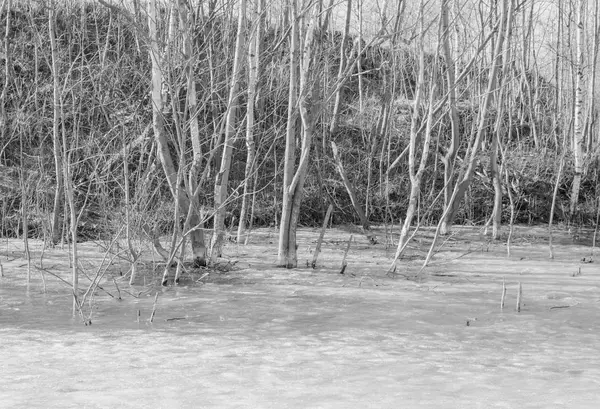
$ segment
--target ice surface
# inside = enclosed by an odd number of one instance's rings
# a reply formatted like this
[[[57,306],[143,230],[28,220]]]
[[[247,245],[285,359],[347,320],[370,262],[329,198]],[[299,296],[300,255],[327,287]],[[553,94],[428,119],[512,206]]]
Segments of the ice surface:
[[[348,233],[338,230],[327,233],[318,269],[281,270],[273,267],[276,250],[272,244],[230,245],[225,256],[239,261],[237,271],[210,274],[201,283],[161,289],[154,323],[147,323],[154,300],[154,290],[137,299],[125,294],[120,302],[100,293],[94,301],[93,326],[85,327],[72,313],[68,287],[47,275],[47,293],[43,293],[38,271],[28,290],[23,284],[26,266],[18,251],[19,242],[11,241],[0,248],[5,275],[0,284],[0,408],[597,408],[600,403],[600,268],[594,263],[581,264],[581,257],[589,255],[591,248],[564,244],[556,247],[556,260],[548,260],[544,238],[517,235],[511,258],[507,260],[503,243],[481,246],[478,241],[450,240],[426,270],[415,278],[428,239],[411,247],[413,257],[401,262],[396,278],[385,276],[393,253],[382,245],[369,246],[365,238],[358,237],[348,258],[347,274],[337,274]],[[46,265],[68,278],[66,253],[48,249]],[[309,259],[317,233],[302,230],[300,256]],[[82,245],[82,255],[90,265],[102,258],[99,248],[87,243]],[[521,314],[514,311],[517,283],[522,282],[524,305]],[[500,312],[499,303],[503,276],[508,289],[506,309]],[[257,237],[274,233],[260,230],[253,243],[269,243]],[[102,285],[113,294],[112,280]],[[581,276],[571,274],[580,267]]]

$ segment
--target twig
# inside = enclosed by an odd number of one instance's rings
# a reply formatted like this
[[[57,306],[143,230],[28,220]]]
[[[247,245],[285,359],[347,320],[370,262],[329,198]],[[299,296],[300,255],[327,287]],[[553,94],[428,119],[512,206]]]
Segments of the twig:
[[[522,285],[520,281],[519,283],[516,307],[516,312],[521,312],[522,294]]]
[[[358,286],[361,287],[364,279],[370,279],[376,287],[380,285],[374,278],[368,275],[364,275],[360,278]]]
[[[54,273],[53,273],[47,269],[38,267],[34,265],[35,268],[39,270],[49,274],[53,276],[61,281],[70,287],[72,284],[61,277]]]
[[[198,282],[205,278],[205,277],[209,275],[208,271],[207,273],[206,271],[202,276],[197,279],[196,282]]]

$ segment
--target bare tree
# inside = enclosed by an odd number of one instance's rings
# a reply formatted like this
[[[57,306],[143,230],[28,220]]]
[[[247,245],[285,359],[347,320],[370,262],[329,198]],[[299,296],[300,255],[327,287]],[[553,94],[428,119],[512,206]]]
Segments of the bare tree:
[[[254,9],[254,26],[249,43],[248,62],[249,67],[248,74],[248,97],[246,119],[246,146],[247,150],[244,185],[237,236],[237,243],[242,243],[242,235],[246,227],[246,223],[248,207],[248,199],[254,186],[253,182],[255,178],[256,143],[255,138],[256,128],[256,111],[257,97],[260,74],[260,63],[262,35],[265,17],[265,0],[260,0],[255,2]]]
[[[53,149],[56,181],[52,221],[52,227],[51,239],[53,244],[57,244],[60,239],[62,232],[62,222],[61,215],[63,206],[64,192],[64,182],[62,169],[61,148],[59,129],[61,120],[60,111],[60,90],[58,66],[58,51],[56,37],[56,31],[55,6],[53,3],[49,8],[49,33],[51,48],[51,62],[53,81]]]
[[[502,215],[502,201],[503,197],[502,184],[502,174],[498,164],[498,156],[501,138],[504,133],[503,121],[504,113],[504,105],[506,90],[505,86],[508,74],[508,67],[510,66],[511,34],[514,10],[514,0],[509,0],[508,20],[506,25],[505,42],[501,63],[501,69],[497,94],[496,103],[497,108],[494,129],[491,134],[492,140],[489,152],[490,156],[490,176],[494,190],[494,205],[492,213],[492,238],[495,240],[499,238],[499,233]]]
[[[576,44],[576,61],[575,65],[576,75],[575,81],[574,122],[573,144],[574,173],[571,193],[570,210],[570,217],[572,222],[578,205],[581,182],[584,169],[583,147],[584,141],[584,126],[585,118],[583,117],[584,93],[583,89],[584,85],[584,46],[583,42],[584,30],[584,15],[586,7],[586,0],[577,0],[577,15]]]
[[[318,93],[318,83],[315,79],[314,60],[314,32],[317,24],[315,12],[317,7],[309,1],[303,5],[304,14],[300,15],[298,11],[298,0],[291,0],[291,21],[292,19],[290,50],[290,80],[288,106],[288,120],[286,134],[286,144],[284,164],[283,197],[283,202],[280,226],[278,256],[278,265],[289,268],[297,268],[297,255],[296,232],[303,195],[303,190],[309,162],[315,123],[320,107],[316,100]],[[301,118],[302,145],[299,165],[295,168],[296,154],[296,139],[298,110]],[[301,35],[303,43],[299,42]]]
[[[452,191],[452,185],[454,174],[454,165],[460,141],[459,125],[459,121],[456,103],[456,76],[455,71],[456,69],[450,46],[450,35],[452,31],[450,28],[448,4],[450,0],[442,0],[441,5],[442,43],[442,48],[445,61],[445,66],[446,78],[448,89],[448,116],[450,121],[451,141],[447,149],[446,154],[441,158],[444,166],[444,205],[448,206]]]
[[[419,7],[419,40],[418,44],[419,54],[417,87],[416,89],[412,113],[408,160],[408,165],[410,181],[410,187],[409,202],[406,214],[401,230],[396,252],[393,260],[391,269],[393,269],[396,262],[403,252],[408,241],[408,235],[416,211],[420,193],[422,179],[429,156],[433,119],[434,102],[436,91],[436,84],[435,79],[429,78],[429,86],[426,122],[426,127],[422,141],[422,145],[418,147],[418,135],[421,122],[421,109],[422,99],[425,93],[423,89],[427,85],[425,74],[425,61],[424,40],[426,32],[426,24],[424,18],[424,0],[421,0]],[[419,161],[418,156],[419,149],[422,153]],[[418,160],[418,168],[415,166]]]
[[[496,85],[496,81],[501,60],[506,27],[508,9],[507,4],[507,0],[501,0],[500,6],[499,21],[496,30],[495,42],[493,54],[492,65],[489,71],[487,89],[483,96],[479,111],[477,129],[474,141],[470,147],[466,167],[462,172],[462,176],[455,186],[451,197],[442,216],[440,230],[443,235],[447,233],[458,210],[461,201],[468,187],[471,183],[475,169],[475,163],[478,156],[482,141],[487,131],[490,104]]]
[[[217,258],[221,256],[225,233],[224,221],[225,221],[226,200],[228,196],[228,186],[232,155],[233,144],[236,138],[236,124],[239,101],[240,84],[242,69],[243,45],[245,41],[245,17],[247,8],[247,4],[246,0],[241,0],[240,7],[238,14],[238,26],[230,90],[226,116],[225,133],[223,151],[220,168],[216,176],[214,202],[214,231],[211,243],[211,262],[216,262]]]

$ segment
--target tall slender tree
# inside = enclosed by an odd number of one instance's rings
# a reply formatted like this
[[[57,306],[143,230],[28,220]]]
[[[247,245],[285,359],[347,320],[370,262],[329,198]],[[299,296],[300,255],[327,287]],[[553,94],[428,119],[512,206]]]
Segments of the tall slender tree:
[[[284,163],[283,200],[279,237],[278,256],[278,265],[289,268],[297,268],[297,255],[296,232],[303,195],[303,190],[310,159],[310,153],[316,119],[321,105],[317,103],[318,89],[318,82],[315,77],[314,60],[315,32],[317,21],[316,10],[317,6],[309,0],[303,5],[303,15],[299,14],[298,0],[291,0],[290,8],[292,24],[290,35],[290,60],[289,64],[290,76],[288,107],[288,117]],[[298,113],[301,120],[302,143],[299,164],[295,167],[296,155],[296,143],[297,123]]]
[[[220,168],[217,174],[214,189],[214,231],[211,243],[211,262],[216,262],[217,258],[221,256],[225,233],[225,228],[224,224],[227,204],[229,175],[230,171],[234,143],[236,138],[237,128],[236,126],[239,106],[239,101],[240,85],[242,70],[242,60],[244,51],[245,33],[245,18],[247,10],[247,0],[241,0],[240,7],[238,11],[238,25],[233,66],[226,118],[224,142]]]
[[[584,169],[583,147],[584,143],[584,125],[585,119],[583,114],[584,104],[584,14],[586,10],[586,0],[577,0],[577,13],[576,17],[577,21],[576,34],[576,53],[575,72],[576,70],[573,121],[573,141],[572,141],[574,165],[574,173],[572,185],[570,207],[570,217],[573,221],[578,205],[581,182]]]
[[[497,77],[501,59],[505,34],[508,9],[507,4],[507,0],[500,0],[499,24],[496,27],[495,43],[492,58],[492,64],[488,74],[487,89],[483,95],[478,117],[476,135],[468,153],[468,157],[465,164],[466,168],[462,171],[462,175],[454,186],[453,193],[446,207],[440,223],[440,230],[443,234],[448,232],[460,205],[462,199],[473,178],[476,160],[479,154],[483,138],[486,135],[488,126],[490,105],[497,82]]]
[[[256,132],[258,128],[256,125],[256,110],[260,73],[260,67],[261,47],[265,17],[265,0],[259,0],[255,2],[253,12],[253,28],[249,42],[248,59],[248,97],[246,117],[246,145],[247,153],[246,157],[245,174],[243,193],[240,211],[240,217],[237,234],[237,243],[241,243],[243,233],[246,228],[249,197],[253,188],[256,155]]]

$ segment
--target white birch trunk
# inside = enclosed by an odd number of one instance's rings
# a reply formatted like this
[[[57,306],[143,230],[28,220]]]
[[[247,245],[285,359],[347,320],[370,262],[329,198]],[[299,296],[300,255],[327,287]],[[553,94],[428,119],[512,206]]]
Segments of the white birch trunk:
[[[255,114],[259,75],[260,65],[260,56],[264,16],[263,16],[265,0],[259,0],[255,5],[254,14],[255,28],[249,46],[248,61],[249,65],[248,82],[248,95],[246,125],[246,143],[247,153],[245,169],[245,177],[240,216],[236,240],[238,244],[242,243],[242,235],[246,229],[246,225],[249,197],[253,188],[255,159],[256,146],[255,139]]]
[[[238,19],[238,25],[231,83],[225,129],[225,136],[220,168],[217,174],[214,189],[214,229],[211,244],[210,258],[213,263],[221,256],[225,233],[225,228],[224,224],[228,193],[227,189],[229,180],[229,174],[231,166],[232,151],[236,136],[236,121],[239,104],[239,93],[240,88],[239,84],[241,79],[243,46],[245,34],[245,16],[247,8],[247,0],[241,0]]]
[[[576,75],[575,94],[574,117],[573,151],[574,167],[574,172],[571,195],[570,210],[569,216],[572,222],[576,214],[578,204],[581,181],[583,173],[583,148],[584,120],[583,116],[584,94],[583,90],[584,84],[584,73],[583,69],[584,55],[584,46],[583,42],[584,28],[583,16],[586,5],[586,0],[577,0],[577,20],[576,43],[577,50],[576,61]]]
[[[317,112],[320,107],[316,104],[317,86],[311,71],[311,67],[313,59],[314,33],[316,22],[315,5],[305,14],[310,14],[310,21],[306,23],[303,38],[303,46],[300,64],[294,54],[298,54],[298,40],[299,32],[297,0],[292,0],[292,40],[290,66],[290,90],[288,118],[288,131],[286,135],[286,148],[284,170],[283,203],[280,230],[280,235],[278,257],[278,265],[288,268],[297,268],[297,256],[296,231],[303,194],[303,189],[308,168]],[[299,166],[294,173],[295,153],[295,124],[297,116],[295,102],[297,98],[302,124],[302,146]],[[296,76],[294,72],[300,68],[298,97],[296,97]]]

